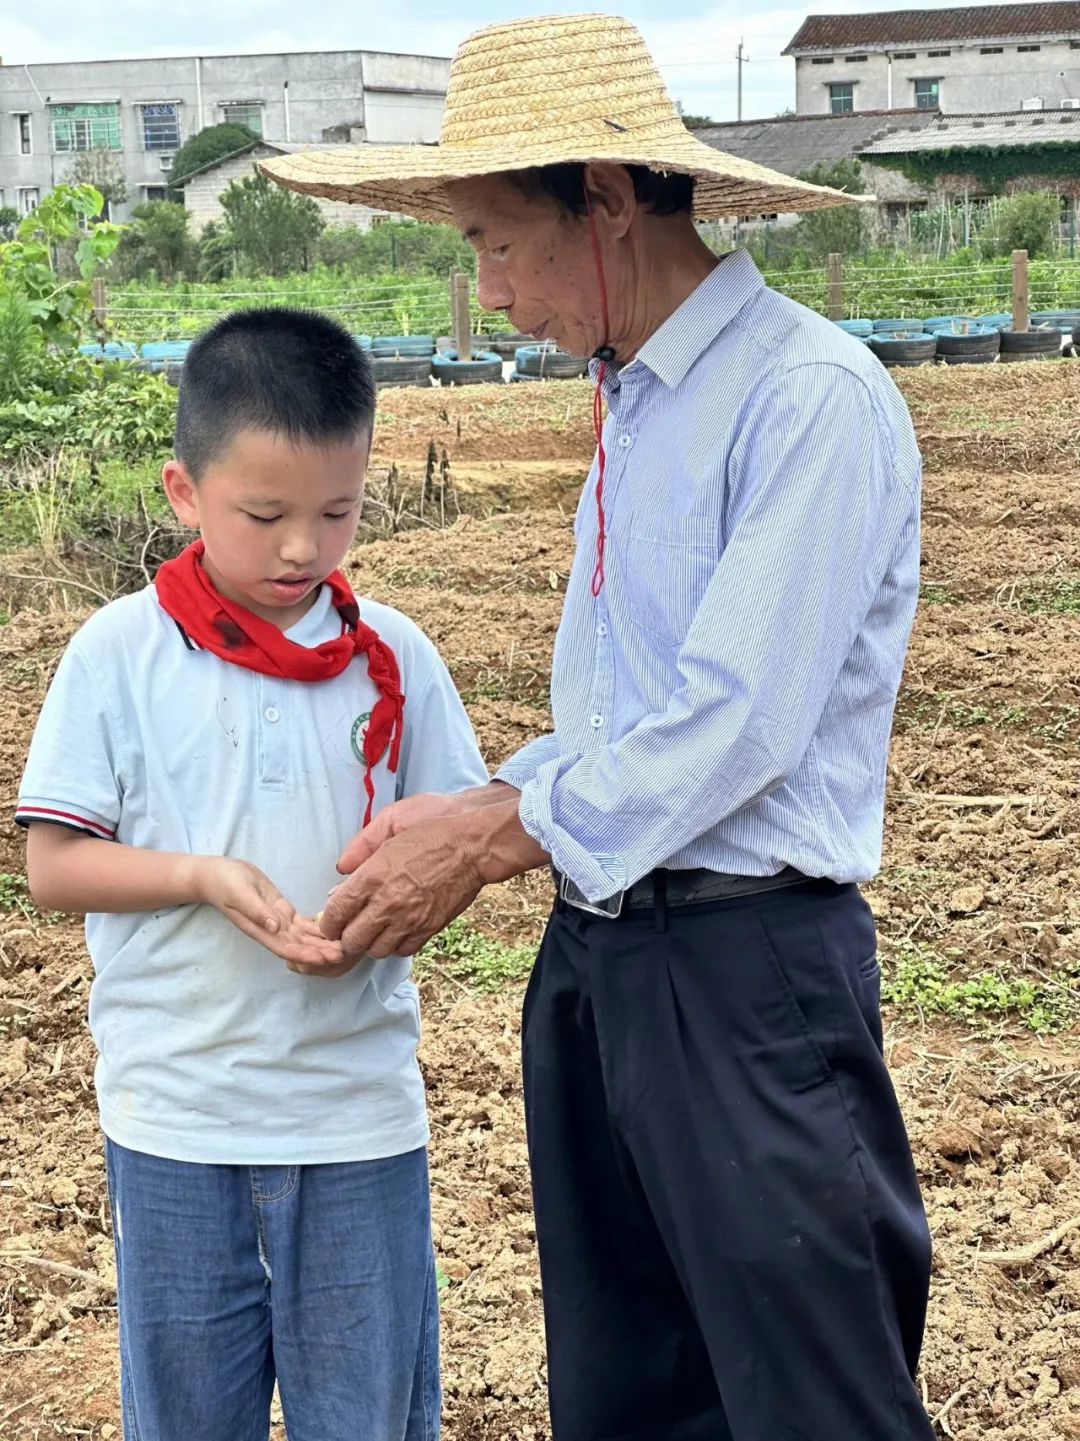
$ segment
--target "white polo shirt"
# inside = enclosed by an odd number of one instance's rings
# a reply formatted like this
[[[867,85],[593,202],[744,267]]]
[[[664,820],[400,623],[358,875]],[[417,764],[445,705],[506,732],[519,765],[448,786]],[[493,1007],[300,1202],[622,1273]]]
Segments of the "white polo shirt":
[[[416,1058],[420,1011],[408,959],[364,962],[343,980],[299,976],[208,906],[188,906],[149,913],[87,916],[86,933],[95,973],[90,1002],[90,1026],[100,1054],[95,1080],[103,1129],[117,1143],[142,1152],[191,1162],[278,1165],[354,1161],[406,1153],[429,1139],[422,1082]],[[105,606],[76,634],[62,658],[39,719],[20,791],[17,820],[53,822],[139,848],[234,857],[257,864],[303,914],[315,915],[336,881],[335,860],[360,828],[365,804],[362,732],[378,696],[362,657],[334,679],[312,684],[261,676],[193,646],[148,589]],[[465,709],[434,646],[412,622],[391,608],[364,600],[361,615],[396,652],[406,697],[404,742],[396,776],[382,762],[374,771],[375,811],[399,798],[424,791],[453,792],[488,780]],[[310,611],[286,634],[310,647],[341,634],[340,620],[324,587]]]

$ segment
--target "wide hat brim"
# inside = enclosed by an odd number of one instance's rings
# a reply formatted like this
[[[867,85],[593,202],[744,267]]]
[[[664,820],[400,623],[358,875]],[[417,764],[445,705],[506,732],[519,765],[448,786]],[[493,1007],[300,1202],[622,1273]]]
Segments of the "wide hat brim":
[[[558,164],[600,162],[647,167],[656,172],[686,174],[695,178],[695,214],[700,219],[811,211],[865,199],[795,179],[705,145],[687,129],[638,30],[618,15],[587,14],[537,17],[490,26],[465,40],[452,62],[439,144],[312,148],[265,159],[258,166],[267,177],[303,195],[357,203],[430,221],[452,220],[446,187],[454,181]]]
[[[667,136],[661,145],[635,145],[613,135],[610,147],[595,143],[574,147],[563,142],[544,144],[538,136],[523,144],[510,137],[502,147],[399,145],[312,149],[265,159],[258,163],[259,170],[280,185],[304,195],[354,203],[435,223],[453,220],[445,186],[453,181],[563,163],[609,163],[644,166],[657,172],[687,174],[695,179],[694,214],[700,220],[779,213],[801,213],[869,199],[802,181],[717,150],[685,131],[685,136]]]

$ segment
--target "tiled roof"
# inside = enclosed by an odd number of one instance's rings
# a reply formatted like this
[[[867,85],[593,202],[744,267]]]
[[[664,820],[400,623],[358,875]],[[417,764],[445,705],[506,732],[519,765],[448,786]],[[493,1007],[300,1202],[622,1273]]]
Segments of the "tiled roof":
[[[887,49],[965,41],[1057,35],[1080,37],[1080,4],[1075,0],[1055,0],[1051,3],[985,5],[936,10],[910,10],[869,14],[833,15],[810,15],[783,53],[788,54],[809,51],[837,51],[865,48]]]
[[[875,141],[887,136],[893,129],[921,130],[938,118],[937,111],[905,110],[856,112],[843,115],[804,115],[756,121],[733,122],[696,130],[694,136],[715,148],[793,176],[804,174],[819,164],[831,165],[859,154]]]
[[[956,116],[935,116],[933,124],[918,132],[898,131],[879,137],[859,153],[871,162],[875,156],[949,151],[955,149],[1017,147],[1058,144],[1080,144],[1080,111],[1047,111],[1037,112],[1013,112]]]

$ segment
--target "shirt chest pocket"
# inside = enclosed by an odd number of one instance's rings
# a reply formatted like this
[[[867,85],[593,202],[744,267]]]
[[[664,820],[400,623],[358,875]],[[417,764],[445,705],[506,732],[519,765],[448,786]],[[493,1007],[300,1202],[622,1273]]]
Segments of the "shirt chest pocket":
[[[719,527],[715,520],[703,516],[657,518],[652,516],[631,522],[625,545],[624,603],[631,622],[651,638],[667,646],[681,646],[701,604],[720,559]]]

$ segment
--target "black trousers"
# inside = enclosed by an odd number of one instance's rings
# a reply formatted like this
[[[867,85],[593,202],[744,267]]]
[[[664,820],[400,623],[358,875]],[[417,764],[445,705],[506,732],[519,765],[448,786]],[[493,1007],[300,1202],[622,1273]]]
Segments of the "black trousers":
[[[545,1310],[552,1423],[555,1441],[931,1441],[933,1433],[913,1382],[924,1326],[930,1269],[930,1240],[906,1133],[882,1055],[875,931],[870,911],[856,888],[809,881],[784,891],[604,920],[558,905],[550,922],[525,1000],[523,1031],[525,1101]]]

